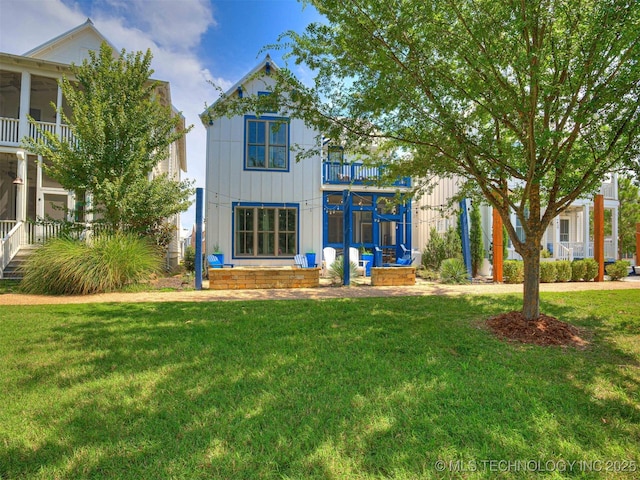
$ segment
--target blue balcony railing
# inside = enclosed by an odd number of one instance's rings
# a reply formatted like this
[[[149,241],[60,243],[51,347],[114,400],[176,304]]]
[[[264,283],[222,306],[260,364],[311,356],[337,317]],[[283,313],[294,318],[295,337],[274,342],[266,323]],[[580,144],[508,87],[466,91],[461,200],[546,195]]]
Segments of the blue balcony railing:
[[[377,185],[382,177],[382,167],[368,166],[358,163],[323,162],[323,183],[341,185],[349,184],[356,185]],[[386,183],[380,186],[411,187],[411,177],[403,177],[397,179],[391,183]]]

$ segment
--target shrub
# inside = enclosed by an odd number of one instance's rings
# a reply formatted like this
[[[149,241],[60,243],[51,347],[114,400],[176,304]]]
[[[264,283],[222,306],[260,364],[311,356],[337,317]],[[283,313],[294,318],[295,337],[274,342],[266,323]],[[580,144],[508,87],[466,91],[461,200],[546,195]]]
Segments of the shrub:
[[[572,274],[571,263],[567,260],[563,260],[555,262],[557,278],[556,281],[561,282],[568,282],[571,278]]]
[[[619,260],[612,264],[606,266],[606,270],[607,274],[611,277],[611,280],[619,280],[626,277],[628,274],[628,268],[631,264],[627,261],[623,260]]]
[[[183,263],[185,268],[187,272],[195,272],[195,248],[191,246],[187,246],[185,250],[184,258]]]
[[[426,280],[431,281],[435,281],[439,280],[439,274],[437,271],[429,269],[423,268],[420,269],[416,271],[416,275]]]
[[[344,276],[344,257],[341,255],[336,258],[336,259],[331,265],[328,272],[329,276],[334,283],[342,284]],[[350,260],[350,277],[354,277],[358,275],[358,272],[356,263]]]
[[[557,271],[556,267],[555,262],[540,262],[540,279],[542,283],[552,283],[556,281],[557,277]]]
[[[503,275],[505,283],[513,284],[520,283],[524,282],[524,266],[522,261],[512,260],[508,260],[503,263]]]
[[[591,281],[597,276],[599,268],[598,262],[591,258],[588,258],[583,260],[585,264],[585,273],[583,279],[586,281]]]
[[[127,285],[137,283],[148,278],[150,274],[160,272],[163,265],[163,260],[157,247],[134,234],[116,234],[109,236],[99,236],[90,244],[77,240],[66,238],[58,238],[52,240],[34,252],[25,264],[20,288],[24,293],[47,294],[89,294],[117,290]]]
[[[584,260],[576,260],[571,263],[572,274],[571,272],[571,280],[575,282],[581,281],[584,277],[586,272],[586,265]]]
[[[440,282],[447,284],[463,284],[468,283],[468,274],[464,262],[458,258],[450,258],[442,261],[440,268]]]
[[[450,258],[461,258],[461,254],[462,250],[460,237],[456,229],[451,226],[444,235],[440,235],[435,228],[431,228],[429,241],[424,248],[422,258],[422,264],[428,269],[438,271],[443,260]]]

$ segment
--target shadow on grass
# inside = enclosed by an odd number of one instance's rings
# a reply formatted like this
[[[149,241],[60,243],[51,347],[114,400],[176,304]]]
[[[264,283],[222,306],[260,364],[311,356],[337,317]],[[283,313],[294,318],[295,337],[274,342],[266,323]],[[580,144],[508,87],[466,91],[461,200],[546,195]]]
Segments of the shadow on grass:
[[[174,477],[195,478],[426,478],[452,475],[452,471],[437,474],[435,460],[639,460],[638,351],[626,346],[623,339],[639,335],[632,316],[608,316],[606,292],[589,292],[589,302],[600,300],[599,308],[586,309],[582,295],[543,295],[543,311],[592,330],[592,346],[586,351],[501,343],[482,327],[480,319],[520,307],[520,296],[388,298],[318,301],[134,304],[67,306],[28,309],[26,322],[10,334],[11,344],[4,347],[14,376],[6,382],[17,391],[7,399],[10,414],[1,421],[15,432],[0,456],[5,476],[85,478],[99,476],[126,478]],[[492,478],[496,472],[483,470],[465,475]],[[49,324],[41,323],[44,314],[53,316]]]

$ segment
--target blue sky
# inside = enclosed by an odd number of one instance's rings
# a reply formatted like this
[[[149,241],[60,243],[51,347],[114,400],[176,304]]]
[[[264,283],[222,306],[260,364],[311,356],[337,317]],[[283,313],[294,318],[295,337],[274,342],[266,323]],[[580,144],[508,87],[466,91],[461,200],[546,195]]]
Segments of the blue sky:
[[[213,81],[224,88],[230,87],[257,64],[266,53],[258,54],[262,48],[277,41],[279,35],[287,30],[302,31],[311,22],[323,19],[310,5],[305,7],[295,0],[0,0],[0,51],[20,55],[77,26],[91,18],[97,29],[117,48],[132,51],[151,49],[153,56],[154,78],[170,81],[173,103],[194,127],[187,137],[188,173],[182,177],[194,179],[197,187],[205,187],[206,132],[198,117],[207,104],[211,104],[216,98],[216,93],[206,80]],[[308,81],[312,74],[306,69],[290,62],[289,66],[301,81]],[[190,229],[195,219],[195,208],[191,207],[182,217],[182,226]],[[286,66],[282,59],[283,51],[270,50],[271,56],[279,66]]]

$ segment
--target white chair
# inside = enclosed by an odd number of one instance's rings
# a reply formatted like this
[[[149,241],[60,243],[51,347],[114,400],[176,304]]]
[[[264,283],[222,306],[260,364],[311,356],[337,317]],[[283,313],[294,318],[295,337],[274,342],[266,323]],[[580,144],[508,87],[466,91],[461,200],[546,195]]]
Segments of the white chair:
[[[335,261],[336,257],[336,252],[335,248],[331,247],[324,247],[322,253],[323,251],[324,269],[324,275],[326,276],[330,270],[331,266]]]
[[[353,262],[356,266],[357,264],[357,269],[358,273],[364,276],[365,274],[365,267],[362,262],[359,258],[359,252],[357,248],[353,247],[349,247],[349,257],[350,262]]]

